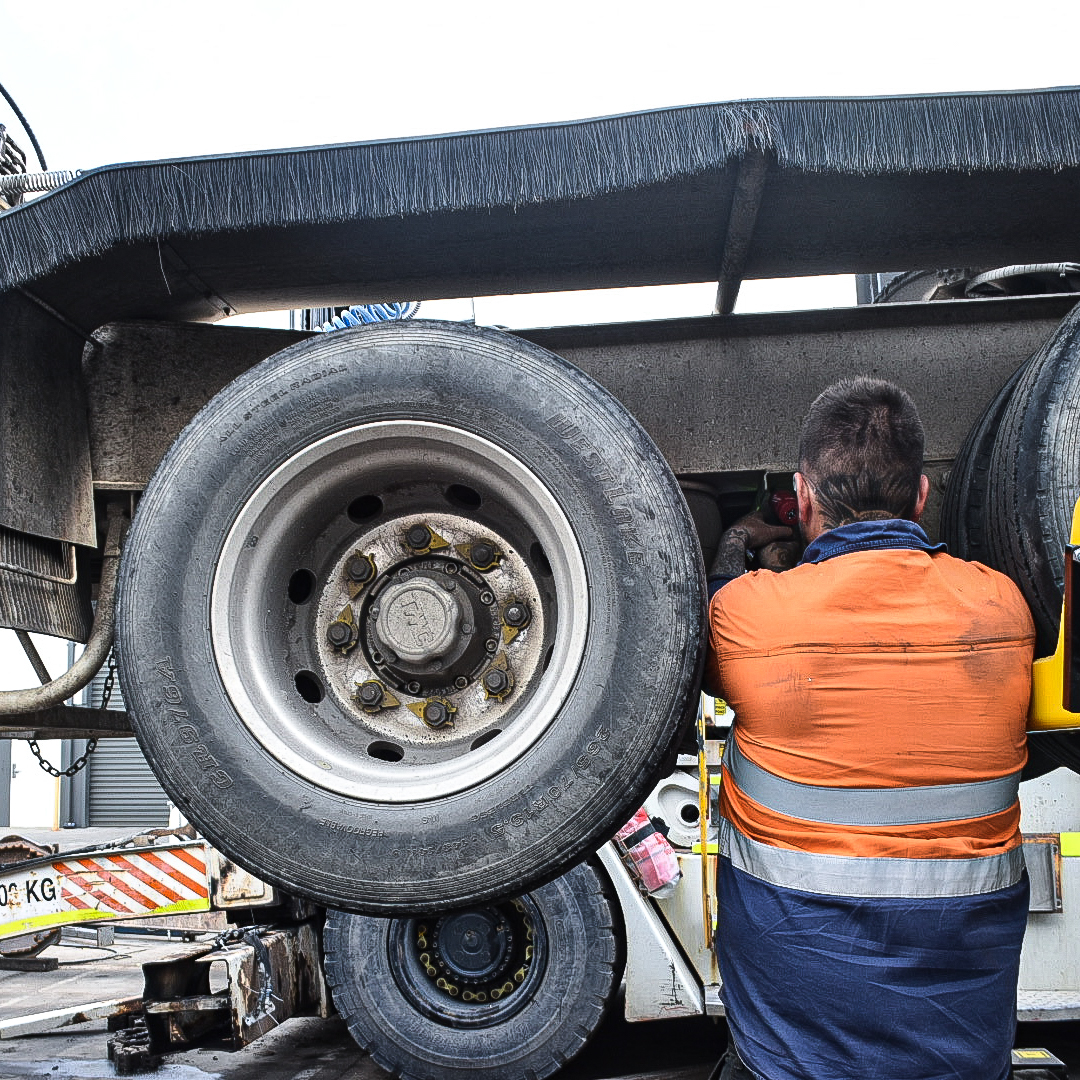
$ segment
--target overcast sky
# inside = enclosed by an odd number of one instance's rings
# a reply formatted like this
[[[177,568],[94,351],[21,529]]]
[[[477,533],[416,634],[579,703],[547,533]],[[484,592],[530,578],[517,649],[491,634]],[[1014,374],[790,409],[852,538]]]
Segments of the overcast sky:
[[[392,137],[571,119],[642,109],[761,96],[851,95],[1029,88],[1076,83],[1079,18],[1075,4],[1044,2],[1036,6],[859,2],[595,2],[415,2],[406,4],[201,0],[179,3],[60,0],[0,0],[3,53],[0,78],[34,126],[52,168],[84,168],[121,161]]]

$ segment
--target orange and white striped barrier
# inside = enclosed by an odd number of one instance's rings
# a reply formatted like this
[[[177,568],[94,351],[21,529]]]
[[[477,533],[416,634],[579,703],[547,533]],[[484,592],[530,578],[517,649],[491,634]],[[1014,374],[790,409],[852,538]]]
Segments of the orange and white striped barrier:
[[[55,855],[0,868],[0,939],[67,924],[132,919],[211,910],[207,844],[190,841],[159,846]]]

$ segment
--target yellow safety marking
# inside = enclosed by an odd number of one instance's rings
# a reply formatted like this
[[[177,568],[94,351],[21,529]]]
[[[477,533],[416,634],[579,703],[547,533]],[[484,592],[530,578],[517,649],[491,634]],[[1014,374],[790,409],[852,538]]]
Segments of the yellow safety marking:
[[[1042,730],[1073,727],[1080,727],[1080,714],[1066,710],[1062,704],[1065,681],[1065,628],[1063,624],[1064,608],[1063,604],[1057,644],[1053,655],[1034,661],[1032,671],[1032,692],[1030,701],[1028,730]],[[1070,544],[1080,545],[1080,499],[1074,507],[1070,537]]]
[[[705,705],[705,695],[699,697],[699,708],[696,727],[699,777],[698,794],[699,822],[699,840],[695,846],[706,843],[709,827],[709,817],[710,787],[706,738]],[[703,859],[701,867],[701,884],[702,922],[706,949],[711,950],[713,945],[714,903],[713,893],[715,876],[709,873],[708,859]]]
[[[0,928],[5,934],[21,934],[61,924],[89,921],[123,921],[196,911],[210,911],[209,898],[194,898],[180,901],[173,904],[137,913],[124,913],[106,909],[68,909],[43,914],[0,924]]]
[[[1040,1060],[1052,1057],[1046,1050],[1014,1050],[1013,1052],[1016,1057],[1027,1060],[1039,1059]]]
[[[712,855],[718,854],[718,841],[708,841],[706,851],[707,854]],[[702,847],[700,841],[695,841],[691,849],[694,854],[701,855]]]
[[[1080,857],[1080,832],[1062,832],[1060,835],[1060,851],[1062,856],[1071,857]]]

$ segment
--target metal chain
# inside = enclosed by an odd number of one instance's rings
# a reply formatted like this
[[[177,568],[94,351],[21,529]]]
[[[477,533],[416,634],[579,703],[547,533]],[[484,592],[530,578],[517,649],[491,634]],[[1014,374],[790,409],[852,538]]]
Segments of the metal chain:
[[[27,740],[30,749],[42,769],[52,777],[72,777],[87,766],[89,758],[95,750],[98,742],[97,738],[90,738],[84,753],[65,769],[61,770],[45,759],[40,751],[37,741],[33,739]],[[103,686],[102,699],[99,709],[103,712],[107,710],[115,684],[116,674],[116,661],[114,656],[110,653],[106,675]]]

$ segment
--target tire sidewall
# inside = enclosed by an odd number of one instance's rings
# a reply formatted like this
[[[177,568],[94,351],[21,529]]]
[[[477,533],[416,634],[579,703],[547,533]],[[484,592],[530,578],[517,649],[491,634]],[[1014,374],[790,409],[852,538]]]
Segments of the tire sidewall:
[[[347,1022],[354,1038],[386,1069],[423,1080],[453,1076],[513,1080],[517,1077],[548,1075],[579,1050],[600,1021],[619,981],[618,949],[609,902],[603,894],[599,872],[586,863],[529,894],[543,922],[547,957],[544,971],[527,1003],[498,1022],[484,1027],[458,1027],[440,1023],[421,1012],[400,989],[393,967],[401,961],[390,948],[391,928],[389,921],[330,912],[327,926],[327,974],[338,1010]]]
[[[438,909],[531,887],[597,845],[619,824],[613,806],[642,799],[688,708],[701,650],[702,576],[681,494],[658,452],[634,421],[583,374],[538,347],[492,332],[416,325],[357,329],[303,343],[273,357],[232,384],[195,419],[164,460],[140,505],[122,574],[119,633],[123,687],[144,752],[172,798],[222,850],[276,884],[338,907],[375,912]],[[239,509],[269,474],[301,446],[358,424],[418,418],[453,424],[489,439],[524,461],[558,499],[577,533],[590,585],[589,628],[578,676],[556,721],[523,758],[476,788],[432,803],[382,804],[349,799],[297,777],[262,748],[237,716],[217,671],[208,625],[211,588],[223,540]]]

